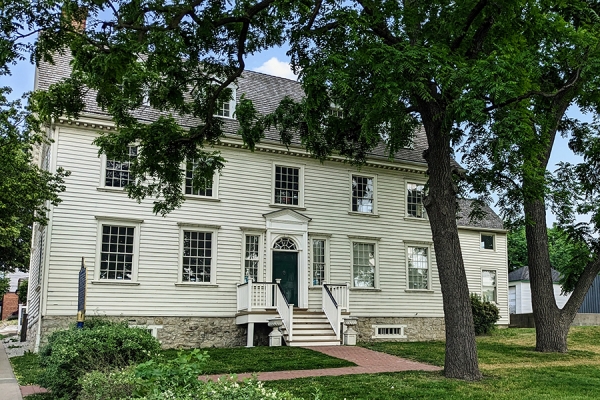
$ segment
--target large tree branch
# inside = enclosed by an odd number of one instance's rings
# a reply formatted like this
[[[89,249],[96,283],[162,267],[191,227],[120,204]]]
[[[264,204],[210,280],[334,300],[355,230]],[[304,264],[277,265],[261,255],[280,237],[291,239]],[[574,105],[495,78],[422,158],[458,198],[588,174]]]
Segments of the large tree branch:
[[[376,22],[374,20],[371,26],[371,31],[379,37],[384,40],[385,44],[392,46],[399,44],[401,40],[394,36],[383,22],[380,21]],[[364,0],[356,0],[363,8],[365,14],[372,18],[375,18],[375,14],[373,8],[369,5],[365,4]]]
[[[574,290],[561,312],[567,318],[573,319],[589,289],[593,281],[600,271],[600,257],[595,260],[596,261],[591,262],[586,266],[577,283]]]
[[[481,13],[482,11],[488,3],[488,0],[480,0],[471,11],[468,16],[464,27],[461,34],[454,40],[450,47],[452,51],[453,51],[459,48],[466,35],[474,21]]]
[[[484,112],[489,112],[518,102],[535,96],[539,96],[549,98],[555,97],[559,95],[569,89],[573,87],[578,82],[580,75],[581,70],[577,69],[575,73],[569,80],[565,85],[556,91],[551,93],[540,91],[530,91],[524,94],[507,100],[498,104],[493,104],[490,106],[483,109]]]

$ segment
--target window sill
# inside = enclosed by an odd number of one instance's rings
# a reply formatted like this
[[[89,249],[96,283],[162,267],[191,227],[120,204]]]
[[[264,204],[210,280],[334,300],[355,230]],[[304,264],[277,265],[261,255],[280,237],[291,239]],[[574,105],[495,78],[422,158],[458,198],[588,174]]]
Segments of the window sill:
[[[302,206],[296,205],[278,204],[276,204],[272,203],[274,204],[269,204],[269,207],[274,208],[278,208],[291,209],[304,211],[306,208]]]
[[[418,217],[406,216],[405,215],[404,220],[412,221],[416,221],[429,222],[429,219],[425,217],[420,218]]]
[[[132,281],[114,280],[93,280],[91,283],[94,285],[112,285],[133,286],[139,286],[140,284],[141,283]]]
[[[215,197],[203,196],[188,195],[184,195],[185,200],[198,201],[221,202],[220,201],[220,199]]]
[[[97,191],[105,192],[120,193],[127,193],[124,188],[110,187],[97,187]]]
[[[359,212],[352,211],[348,211],[348,215],[364,216],[371,217],[376,217],[376,218],[380,217],[380,215],[375,213]]]
[[[173,284],[177,287],[203,287],[216,288],[220,286],[216,284],[197,282],[181,282]]]
[[[354,291],[361,292],[359,291],[372,292],[381,292],[382,290],[378,288],[362,287],[350,287],[349,289],[350,291]]]
[[[432,290],[428,289],[405,289],[405,292],[410,293],[436,293]]]

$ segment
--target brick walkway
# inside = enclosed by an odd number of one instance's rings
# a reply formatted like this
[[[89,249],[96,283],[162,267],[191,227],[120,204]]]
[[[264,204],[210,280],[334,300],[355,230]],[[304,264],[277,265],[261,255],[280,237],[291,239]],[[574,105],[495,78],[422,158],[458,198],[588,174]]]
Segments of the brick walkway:
[[[20,386],[21,395],[24,397],[30,395],[42,393],[46,393],[49,391],[48,390],[37,385],[29,385],[25,386]]]
[[[332,368],[309,370],[302,370],[263,372],[256,374],[258,380],[262,381],[291,379],[308,377],[327,376],[335,376],[357,374],[410,371],[414,370],[429,371],[438,371],[442,368],[432,365],[411,361],[383,353],[355,346],[324,346],[320,347],[306,347],[309,349],[323,353],[330,356],[347,360],[355,363],[358,366],[352,367]],[[215,380],[223,376],[229,376],[222,374],[206,375],[199,378],[203,380]],[[237,378],[241,379],[250,377],[254,374],[248,373],[237,374]]]

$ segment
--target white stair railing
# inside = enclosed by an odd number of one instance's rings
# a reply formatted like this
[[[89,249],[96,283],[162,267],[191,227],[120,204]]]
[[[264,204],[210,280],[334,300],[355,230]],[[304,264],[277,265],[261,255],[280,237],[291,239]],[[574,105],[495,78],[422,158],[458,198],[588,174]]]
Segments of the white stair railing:
[[[280,284],[280,279],[276,279],[276,290],[275,288],[276,296],[276,304],[277,310],[282,320],[287,332],[287,340],[291,342],[293,339],[293,304],[289,304],[281,289]]]
[[[341,309],[339,306],[330,289],[331,285],[325,284],[322,287],[322,307],[325,314],[336,335],[336,337],[339,341],[340,337],[341,313]]]
[[[343,284],[327,284],[330,291],[338,306],[342,311],[349,312],[349,283],[345,283]]]
[[[238,311],[251,311],[254,309],[271,309],[275,308],[275,295],[277,284],[269,282],[254,282],[250,281],[245,283],[237,285],[237,307]]]

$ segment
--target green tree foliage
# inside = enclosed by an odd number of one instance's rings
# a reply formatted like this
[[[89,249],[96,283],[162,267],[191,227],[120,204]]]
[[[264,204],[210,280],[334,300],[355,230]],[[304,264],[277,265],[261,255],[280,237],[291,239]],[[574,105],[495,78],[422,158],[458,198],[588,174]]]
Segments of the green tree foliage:
[[[599,132],[596,124],[586,124],[565,115],[571,104],[596,115],[600,109],[600,19],[598,2],[578,1],[563,2],[539,1],[526,11],[537,9],[539,14],[551,17],[543,27],[524,30],[521,40],[527,44],[523,54],[529,57],[537,69],[529,77],[529,96],[520,96],[494,112],[494,119],[482,124],[471,126],[475,135],[465,148],[466,161],[471,170],[475,189],[486,196],[492,191],[499,192],[499,204],[508,222],[516,226],[525,225],[528,262],[532,286],[533,308],[537,331],[536,348],[541,351],[567,351],[566,336],[570,325],[591,283],[600,270],[599,248],[600,196],[598,174],[600,170]],[[570,244],[564,253],[583,251],[576,257],[587,262],[573,262],[569,266],[565,288],[573,289],[573,294],[563,309],[558,309],[555,305],[550,276],[552,263],[565,262],[552,251],[553,243],[564,239]],[[578,164],[560,163],[558,170],[548,164],[557,133],[569,138],[569,148],[584,160]],[[559,228],[558,236],[547,235],[546,208],[550,208],[557,216]],[[587,215],[590,223],[575,222],[576,213]],[[585,248],[592,250],[591,256],[585,254]]]
[[[59,169],[54,175],[41,169],[33,161],[33,149],[45,142],[39,121],[32,116],[28,109],[22,107],[20,101],[10,101],[8,97],[12,89],[0,86],[0,177],[0,254],[0,271],[11,272],[18,268],[23,271],[28,270],[32,227],[34,223],[46,224],[46,213],[48,204],[57,205],[60,201],[58,194],[64,190],[64,177],[68,176],[68,172]],[[11,66],[33,51],[34,45],[27,39],[48,23],[52,16],[48,11],[54,7],[54,2],[48,1],[33,2],[18,0],[3,1],[0,16],[0,75],[10,75]]]
[[[0,278],[0,299],[2,299],[4,295],[4,294],[8,293],[8,292],[10,288],[10,280],[7,276],[3,276],[5,277]]]
[[[539,82],[541,62],[555,57],[554,42],[544,40],[545,36],[571,38],[569,26],[556,19],[557,11],[545,2],[505,0],[499,2],[477,1],[378,1],[362,0],[343,2],[328,0],[290,2],[273,0],[221,2],[217,1],[143,2],[65,1],[57,25],[47,28],[40,41],[43,51],[70,48],[73,55],[73,76],[35,97],[36,109],[44,119],[64,115],[76,116],[84,110],[83,96],[86,87],[95,90],[97,103],[112,115],[119,131],[102,135],[95,141],[110,158],[125,158],[128,143],[139,143],[142,150],[130,168],[138,181],[127,189],[131,198],[156,197],[154,211],[166,214],[183,202],[181,163],[192,158],[198,161],[198,183],[223,167],[224,161],[214,147],[223,133],[223,120],[214,117],[218,104],[231,98],[230,84],[244,71],[244,56],[290,40],[292,61],[307,95],[300,103],[286,98],[272,115],[263,115],[245,98],[236,109],[240,135],[251,150],[268,128],[277,128],[285,145],[295,137],[320,160],[337,153],[360,165],[372,149],[383,141],[390,155],[410,143],[416,126],[423,125],[429,147],[425,154],[429,169],[429,194],[424,201],[431,225],[444,303],[447,337],[446,376],[468,379],[479,379],[469,294],[456,225],[456,200],[462,173],[452,161],[452,146],[467,137],[476,145],[491,122],[502,118],[507,126],[524,112],[503,111],[525,99],[546,94]],[[146,96],[151,106],[164,113],[157,121],[141,122],[135,117]],[[341,115],[329,113],[332,103],[341,108]],[[85,30],[78,22],[87,12],[88,18]],[[533,47],[529,38],[543,44]],[[514,135],[502,143],[514,143]]]

